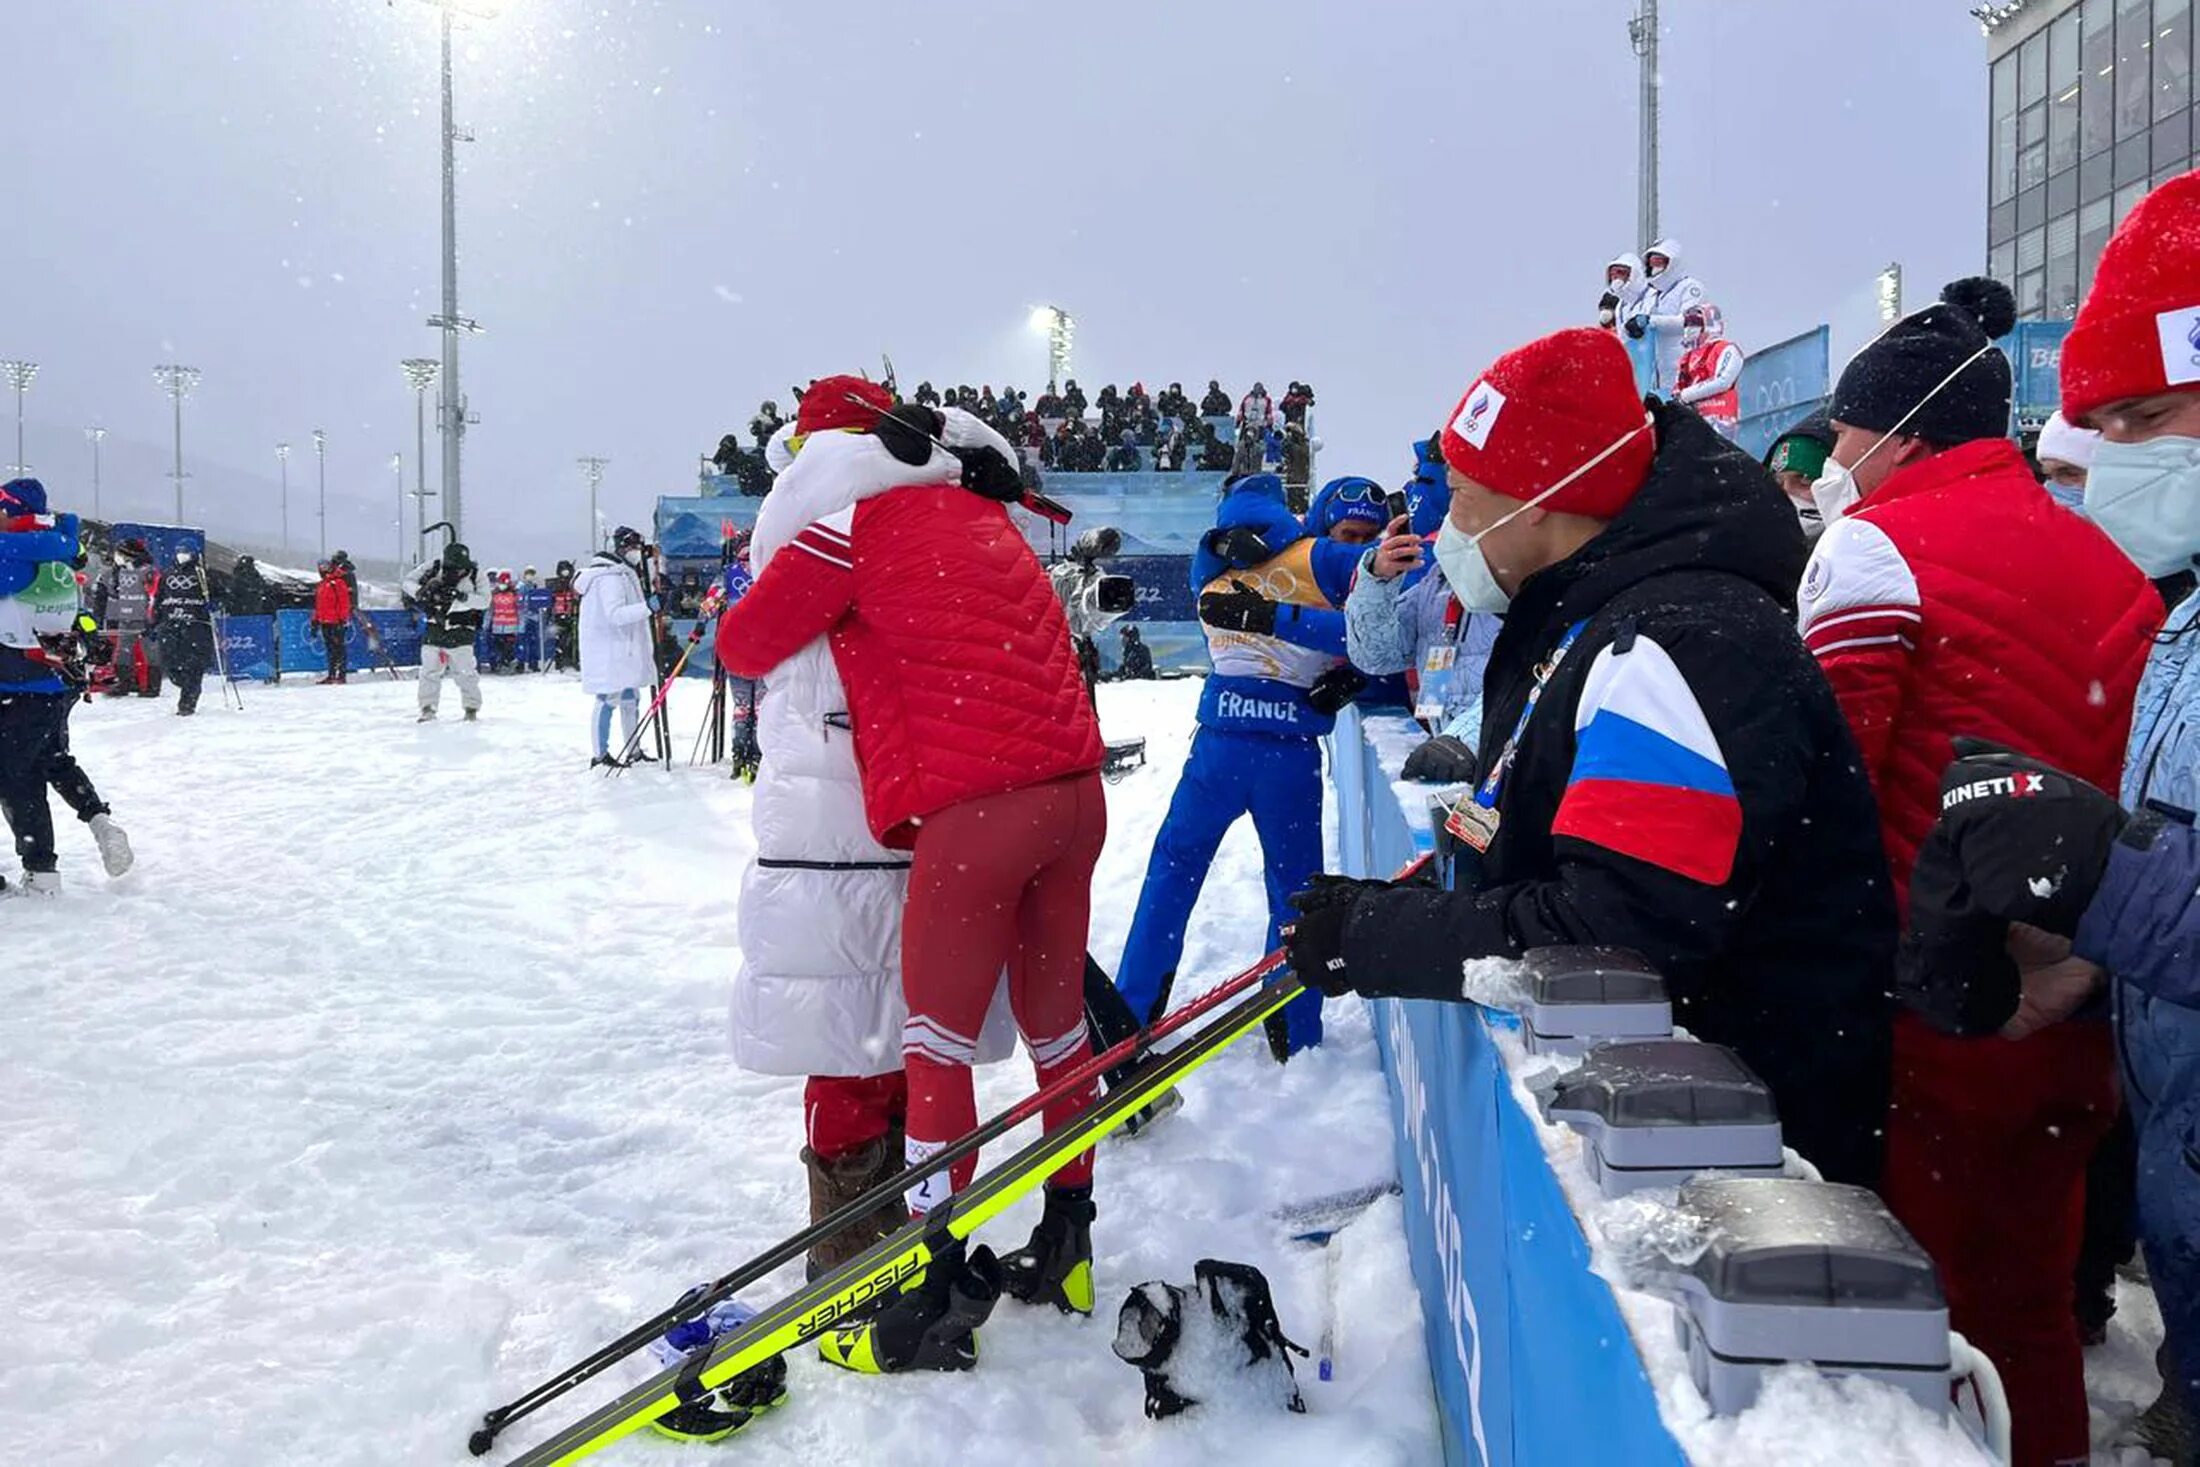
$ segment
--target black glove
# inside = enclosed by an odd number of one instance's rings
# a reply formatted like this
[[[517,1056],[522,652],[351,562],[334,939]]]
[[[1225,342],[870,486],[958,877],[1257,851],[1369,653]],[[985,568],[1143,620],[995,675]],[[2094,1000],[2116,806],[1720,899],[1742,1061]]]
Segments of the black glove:
[[[1326,716],[1334,716],[1369,686],[1367,677],[1348,663],[1333,668],[1318,678],[1308,691],[1308,703],[1315,711]]]
[[[1332,897],[1322,898],[1328,904],[1300,907],[1301,893],[1290,900],[1302,913],[1286,932],[1284,944],[1288,965],[1305,986],[1335,998],[1353,991],[1342,952],[1346,926],[1359,895],[1355,893],[1351,901],[1339,901]]]
[[[1391,889],[1392,883],[1380,880],[1355,878],[1329,874],[1317,874],[1312,876],[1308,887],[1291,895],[1288,899],[1293,908],[1303,914],[1334,907],[1350,907],[1368,893]]]
[[[1199,600],[1199,618],[1204,624],[1221,629],[1264,635],[1273,635],[1279,606],[1242,582],[1233,580],[1229,591],[1203,593]]]
[[[1598,309],[1603,312],[1615,312],[1619,303],[1619,298],[1615,293],[1608,291],[1600,297]]]
[[[1645,336],[1647,331],[1647,317],[1638,315],[1628,320],[1625,324],[1625,332],[1630,338],[1639,340]]]
[[[1897,989],[1902,1001],[1945,1032],[1963,1036],[1994,1034],[2016,1013],[2022,993],[2019,973],[2004,949],[2009,924],[2019,921],[2065,937],[2071,936],[2100,884],[2110,851],[2127,818],[2115,799],[2043,762],[1982,740],[1959,738],[1941,783],[1941,816],[1920,850],[1911,881],[1911,925],[1898,955]]]
[[[974,448],[963,448],[955,450],[963,465],[961,481],[963,487],[984,497],[1007,503],[1016,503],[1024,498],[1024,484],[1019,469],[990,444]]]
[[[1474,782],[1479,771],[1475,752],[1455,736],[1440,735],[1429,739],[1412,751],[1402,767],[1402,777],[1409,781],[1442,784],[1462,784]]]
[[[1248,527],[1211,530],[1206,537],[1206,548],[1234,568],[1248,569],[1266,562],[1275,554],[1262,536]]]
[[[936,410],[913,403],[901,403],[879,417],[872,431],[884,447],[900,462],[913,466],[922,466],[930,460],[937,439],[944,429],[944,419]]]

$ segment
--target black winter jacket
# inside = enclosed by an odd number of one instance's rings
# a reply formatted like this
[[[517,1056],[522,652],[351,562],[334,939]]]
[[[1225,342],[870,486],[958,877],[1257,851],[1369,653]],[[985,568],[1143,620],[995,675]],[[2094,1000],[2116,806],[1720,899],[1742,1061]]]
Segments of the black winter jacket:
[[[1667,977],[1679,1022],[1700,1038],[1732,1046],[1774,1089],[1788,1141],[1837,1181],[1876,1183],[1888,1082],[1895,909],[1872,793],[1838,704],[1794,628],[1793,602],[1807,550],[1792,509],[1767,473],[1685,407],[1656,406],[1659,450],[1646,483],[1610,527],[1569,559],[1530,578],[1513,602],[1486,671],[1481,767],[1493,769],[1548,658],[1577,622],[1584,630],[1556,668],[1524,729],[1499,804],[1501,823],[1471,894],[1396,888],[1360,902],[1346,927],[1347,970],[1405,983],[1416,996],[1457,998],[1462,961],[1557,944],[1607,944],[1639,950]],[[1690,695],[1726,768],[1724,777],[1640,733],[1638,722],[1591,723],[1675,704],[1684,711],[1650,718],[1669,727],[1691,724]],[[1664,798],[1657,777],[1675,767],[1715,786],[1729,779],[1740,812],[1712,797]]]

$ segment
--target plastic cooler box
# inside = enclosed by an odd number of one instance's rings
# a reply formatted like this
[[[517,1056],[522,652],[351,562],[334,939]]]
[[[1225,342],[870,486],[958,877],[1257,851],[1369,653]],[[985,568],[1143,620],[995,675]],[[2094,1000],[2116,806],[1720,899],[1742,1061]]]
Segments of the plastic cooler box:
[[[1663,979],[1641,956],[1625,949],[1583,946],[1556,946],[1532,949],[1522,958],[1529,978],[1529,997],[1521,1015],[1525,1044],[1531,1054],[1582,1055],[1596,1045],[1616,1041],[1670,1037],[1672,1030],[1672,1010]]]
[[[1679,1186],[1696,1173],[1710,1169],[1772,1177],[1781,1175],[1783,1164],[1781,1129],[1770,1088],[1727,1048],[1683,1039],[1614,1042],[1594,1048],[1577,1070],[1558,1078],[1543,1106],[1547,1117],[1570,1126],[1584,1137],[1590,1174],[1608,1198],[1652,1186]]]

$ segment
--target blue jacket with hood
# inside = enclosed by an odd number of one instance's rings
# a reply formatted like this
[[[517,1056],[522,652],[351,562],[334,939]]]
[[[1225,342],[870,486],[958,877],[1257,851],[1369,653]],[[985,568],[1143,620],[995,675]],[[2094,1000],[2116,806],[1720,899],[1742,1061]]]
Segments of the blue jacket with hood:
[[[1231,731],[1289,737],[1316,737],[1332,731],[1333,715],[1317,712],[1306,697],[1314,682],[1346,659],[1346,628],[1341,606],[1349,591],[1362,548],[1311,535],[1287,506],[1283,481],[1275,474],[1257,474],[1238,480],[1221,501],[1214,530],[1204,537],[1193,559],[1191,578],[1194,595],[1245,584],[1279,605],[1274,634],[1257,634],[1203,626],[1213,667],[1197,713],[1201,725]],[[1269,554],[1250,565],[1233,565],[1217,548],[1225,532],[1241,529],[1259,534]]]

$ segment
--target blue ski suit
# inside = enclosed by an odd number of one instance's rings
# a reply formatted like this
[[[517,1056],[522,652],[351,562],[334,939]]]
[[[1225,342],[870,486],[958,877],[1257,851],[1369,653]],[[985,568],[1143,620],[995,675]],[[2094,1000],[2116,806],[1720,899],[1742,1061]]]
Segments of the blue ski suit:
[[[1280,604],[1273,636],[1205,627],[1213,670],[1202,696],[1191,750],[1154,847],[1116,982],[1134,1014],[1148,1020],[1181,959],[1187,923],[1222,837],[1241,815],[1250,814],[1263,851],[1270,918],[1269,948],[1281,946],[1280,927],[1293,918],[1287,899],[1324,866],[1320,737],[1332,731],[1334,716],[1317,711],[1307,699],[1310,686],[1345,658],[1345,623],[1341,609],[1362,548],[1312,536],[1286,506],[1283,481],[1271,473],[1241,479],[1219,507],[1216,530],[1249,529],[1261,536],[1271,554],[1258,564],[1234,569],[1207,539],[1192,562],[1193,591],[1227,590],[1235,579]],[[1290,1052],[1318,1045],[1322,1036],[1320,993],[1310,991],[1284,1010]]]

